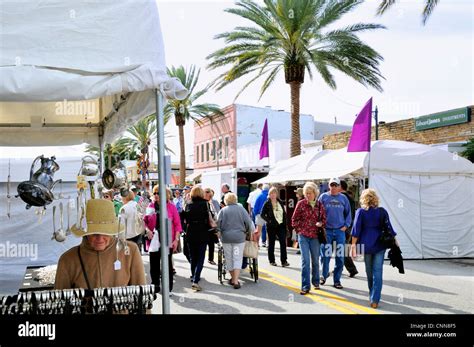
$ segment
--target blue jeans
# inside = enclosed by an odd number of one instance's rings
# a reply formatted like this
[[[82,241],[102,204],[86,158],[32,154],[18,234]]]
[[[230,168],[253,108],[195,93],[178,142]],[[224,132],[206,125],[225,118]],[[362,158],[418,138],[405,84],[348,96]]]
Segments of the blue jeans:
[[[310,290],[310,282],[315,286],[319,285],[320,280],[319,276],[319,262],[320,244],[317,238],[309,238],[299,234],[298,237],[299,246],[300,246],[302,266],[302,290]],[[312,269],[309,269],[311,265]],[[311,280],[310,277],[310,272],[311,274]]]
[[[321,246],[323,266],[323,276],[325,279],[329,277],[329,266],[330,260],[332,256],[333,250],[333,241],[337,242],[336,243],[336,252],[334,274],[334,284],[340,284],[344,263],[345,232],[339,229],[326,229],[327,237],[327,243]]]
[[[368,283],[369,290],[369,294],[370,302],[378,304],[381,298],[381,294],[383,279],[382,279],[385,250],[379,252],[374,254],[364,254],[364,260],[365,264]]]
[[[199,283],[201,277],[200,277],[203,267],[206,253],[207,243],[194,242],[189,243],[190,257],[191,267],[192,279],[193,283]]]

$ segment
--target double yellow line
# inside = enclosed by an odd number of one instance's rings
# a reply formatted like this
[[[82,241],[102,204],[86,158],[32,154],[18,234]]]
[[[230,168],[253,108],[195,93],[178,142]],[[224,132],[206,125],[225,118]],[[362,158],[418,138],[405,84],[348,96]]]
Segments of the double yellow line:
[[[325,291],[320,290],[316,292],[311,292],[305,296],[316,302],[323,304],[340,312],[347,314],[380,314],[379,312],[369,307],[365,307],[361,305],[352,302],[347,299]],[[287,277],[270,271],[265,269],[259,268],[259,278],[285,288],[291,291],[299,294],[301,283],[298,282]]]

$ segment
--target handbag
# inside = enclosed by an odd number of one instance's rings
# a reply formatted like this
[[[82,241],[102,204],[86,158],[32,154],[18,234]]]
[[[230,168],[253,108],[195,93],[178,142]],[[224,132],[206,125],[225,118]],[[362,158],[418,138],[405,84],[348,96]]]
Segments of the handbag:
[[[318,240],[320,244],[326,244],[327,242],[327,240],[326,231],[324,227],[320,227],[318,231]],[[321,204],[319,201],[318,222],[322,222],[321,211]]]
[[[380,235],[378,240],[384,248],[391,248],[395,243],[395,238],[393,234],[391,232],[387,219],[385,219],[385,211],[383,208],[379,208],[380,210],[380,219],[381,235]]]
[[[210,209],[208,207],[208,222],[211,229],[213,229],[217,228],[217,222],[216,222],[212,213]]]
[[[258,258],[258,243],[259,242],[246,240],[245,243],[243,254],[243,257],[255,259]]]

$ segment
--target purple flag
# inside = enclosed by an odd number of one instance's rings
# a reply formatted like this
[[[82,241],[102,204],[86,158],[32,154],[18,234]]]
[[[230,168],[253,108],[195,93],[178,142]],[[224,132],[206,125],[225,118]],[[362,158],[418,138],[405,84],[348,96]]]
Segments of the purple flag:
[[[371,136],[372,105],[372,98],[370,98],[365,105],[358,115],[355,121],[352,129],[352,133],[350,138],[347,150],[349,152],[370,152]]]
[[[266,118],[264,125],[262,133],[262,137],[259,154],[260,154],[260,160],[266,157],[269,157],[269,151],[268,132],[268,127],[267,120]]]

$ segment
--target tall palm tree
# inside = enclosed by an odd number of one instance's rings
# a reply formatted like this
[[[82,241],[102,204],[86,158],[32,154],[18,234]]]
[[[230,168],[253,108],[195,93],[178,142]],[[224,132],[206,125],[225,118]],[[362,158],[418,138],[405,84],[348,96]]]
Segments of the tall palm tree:
[[[225,39],[226,46],[214,52],[207,57],[211,61],[207,68],[214,69],[229,65],[228,70],[221,74],[214,82],[217,91],[245,75],[256,73],[243,87],[235,98],[252,83],[260,77],[267,76],[260,89],[260,98],[283,69],[285,81],[290,86],[291,102],[291,156],[300,155],[301,148],[299,118],[300,110],[300,88],[304,82],[305,72],[312,79],[314,71],[318,73],[331,88],[336,89],[336,83],[330,68],[340,71],[362,84],[382,91],[380,81],[382,76],[378,68],[380,61],[384,59],[373,49],[356,37],[359,32],[383,28],[383,25],[358,23],[342,28],[329,30],[328,27],[364,1],[358,0],[265,0],[262,6],[251,0],[236,1],[236,8],[230,8],[225,11],[239,16],[251,21],[254,26],[244,27],[236,27],[233,31],[220,34],[215,37]]]
[[[434,9],[439,2],[439,0],[425,0],[425,4],[424,9],[422,15],[422,22],[424,26],[431,15]],[[377,15],[381,15],[387,11],[390,8],[398,1],[396,0],[383,0],[379,6],[377,10]]]
[[[212,119],[212,116],[219,116],[223,115],[218,105],[208,103],[196,104],[197,100],[208,91],[208,87],[196,92],[194,90],[198,82],[200,73],[200,69],[196,70],[196,66],[192,65],[188,69],[181,66],[168,68],[168,75],[179,79],[189,92],[188,96],[182,100],[169,100],[164,109],[164,114],[166,118],[173,116],[175,117],[175,121],[179,131],[180,155],[180,184],[181,188],[185,185],[186,167],[184,128],[187,121],[193,120],[199,124],[202,118],[207,118]]]

